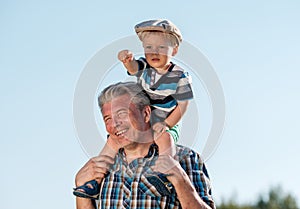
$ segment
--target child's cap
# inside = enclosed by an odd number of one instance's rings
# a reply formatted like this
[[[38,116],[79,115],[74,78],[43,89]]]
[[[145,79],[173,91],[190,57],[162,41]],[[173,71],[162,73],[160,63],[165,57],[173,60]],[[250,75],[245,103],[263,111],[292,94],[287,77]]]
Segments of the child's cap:
[[[182,36],[180,31],[179,30],[171,21],[167,20],[158,19],[156,20],[148,20],[140,23],[135,26],[135,31],[141,40],[141,36],[142,32],[147,31],[159,31],[167,33],[174,35],[177,40],[179,46],[180,41],[181,43],[182,41]]]

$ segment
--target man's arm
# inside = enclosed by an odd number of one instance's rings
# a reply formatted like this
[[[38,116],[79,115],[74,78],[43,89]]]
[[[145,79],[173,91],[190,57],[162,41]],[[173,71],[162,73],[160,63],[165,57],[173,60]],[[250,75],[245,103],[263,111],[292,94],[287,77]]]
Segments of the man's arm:
[[[176,167],[169,178],[168,178],[170,182],[174,185],[177,195],[177,197],[182,207],[182,209],[191,209],[189,208],[198,209],[211,209],[211,207],[204,202],[200,197],[195,188],[192,184],[189,178],[185,172],[181,167]]]
[[[91,199],[85,198],[76,197],[76,209],[96,209],[95,205],[95,201]]]
[[[164,155],[159,157],[153,169],[155,171],[161,172],[167,174],[168,180],[172,183],[175,188],[177,195],[177,197],[183,209],[187,209],[191,208],[196,209],[214,209],[215,207],[214,202],[209,194],[210,184],[208,177],[205,174],[202,169],[204,165],[200,162],[193,156],[187,156],[184,160],[186,165],[180,165],[173,157]],[[192,184],[192,180],[195,181]]]

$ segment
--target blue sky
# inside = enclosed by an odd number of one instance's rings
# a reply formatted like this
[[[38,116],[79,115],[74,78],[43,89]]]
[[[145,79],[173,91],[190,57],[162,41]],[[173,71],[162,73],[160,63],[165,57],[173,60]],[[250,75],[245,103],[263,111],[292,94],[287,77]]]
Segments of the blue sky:
[[[134,35],[133,26],[143,20],[153,18],[167,18],[174,22],[181,30],[184,39],[198,48],[206,55],[212,64],[222,84],[226,102],[226,124],[222,139],[215,153],[207,162],[214,187],[214,196],[217,201],[233,197],[240,202],[252,202],[262,192],[266,192],[271,186],[280,184],[286,192],[291,192],[299,201],[300,195],[300,169],[298,165],[300,142],[299,124],[300,112],[300,83],[298,79],[300,75],[300,44],[299,13],[300,3],[296,1],[203,1],[183,1],[179,4],[172,1],[153,1],[149,3],[138,1],[125,2],[113,1],[17,1],[12,0],[0,2],[0,80],[1,106],[0,110],[1,140],[1,191],[2,207],[7,209],[18,208],[75,208],[74,198],[71,193],[76,172],[88,159],[79,142],[73,122],[73,98],[78,79],[86,64],[96,52],[116,40],[129,35]]]

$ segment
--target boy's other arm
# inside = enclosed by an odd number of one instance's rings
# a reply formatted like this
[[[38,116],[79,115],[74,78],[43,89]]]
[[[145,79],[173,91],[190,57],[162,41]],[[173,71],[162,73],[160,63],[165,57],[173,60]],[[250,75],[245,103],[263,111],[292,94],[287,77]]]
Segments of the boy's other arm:
[[[170,127],[172,127],[178,123],[186,111],[188,106],[189,102],[188,100],[184,101],[178,101],[178,104],[171,114],[166,118],[164,122]]]
[[[132,75],[138,72],[138,62],[135,60],[132,52],[128,50],[123,50],[118,53],[118,58],[123,64],[129,73]]]

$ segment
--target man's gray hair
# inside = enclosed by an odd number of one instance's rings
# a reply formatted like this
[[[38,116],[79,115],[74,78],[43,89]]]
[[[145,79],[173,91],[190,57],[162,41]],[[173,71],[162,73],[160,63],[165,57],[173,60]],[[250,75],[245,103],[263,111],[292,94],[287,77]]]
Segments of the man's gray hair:
[[[112,101],[115,98],[119,96],[125,95],[129,95],[131,98],[131,102],[137,106],[141,111],[145,106],[150,105],[150,100],[148,96],[141,86],[135,82],[118,82],[118,83],[110,85],[103,90],[98,98],[98,103],[101,110],[102,112],[103,105],[107,103]]]

